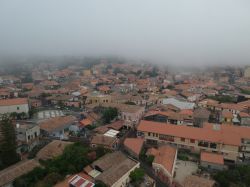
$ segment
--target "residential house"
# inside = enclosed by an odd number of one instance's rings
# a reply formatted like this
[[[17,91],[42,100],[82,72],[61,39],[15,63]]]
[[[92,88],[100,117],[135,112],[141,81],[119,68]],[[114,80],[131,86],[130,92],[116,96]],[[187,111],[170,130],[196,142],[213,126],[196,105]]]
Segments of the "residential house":
[[[154,160],[153,161],[152,166],[156,175],[165,183],[169,185],[171,185],[173,181],[174,174],[177,156],[177,150],[176,148],[169,145],[164,145],[157,148],[152,148],[148,149],[147,153],[145,153],[149,156],[150,155],[154,156]]]
[[[200,107],[206,108],[212,111],[214,111],[217,107],[219,104],[219,102],[215,100],[209,99],[205,99],[201,101],[198,103],[199,108]]]
[[[0,171],[0,186],[3,187],[12,187],[13,185],[13,181],[19,177],[31,171],[36,167],[39,167],[40,165],[38,161],[34,159],[30,159],[32,160],[25,160],[17,163],[5,169]]]
[[[152,111],[154,110],[150,111],[146,114],[145,113],[144,120],[159,122],[163,122],[178,125],[193,125],[193,115],[192,111],[188,110],[182,110],[178,112],[166,111]]]
[[[215,153],[202,151],[200,155],[200,163],[202,167],[212,170],[223,170],[227,168],[224,164],[224,158],[222,154]]]
[[[30,99],[29,102],[31,106],[31,107],[36,108],[43,106],[42,105],[42,101],[38,99]]]
[[[94,133],[95,132],[99,134],[104,134],[110,130],[111,130],[111,129],[119,132],[125,125],[125,121],[121,120],[119,120],[115,121],[110,123],[111,124],[100,126],[94,129]]]
[[[85,103],[88,104],[97,104],[110,103],[112,102],[111,97],[110,95],[104,95],[97,92],[93,92],[92,94],[88,95]]]
[[[115,135],[114,137],[112,132],[111,136],[109,133],[109,135],[105,134],[101,135],[103,134],[97,134],[92,137],[90,143],[91,147],[97,147],[99,146],[112,150],[118,149],[117,148],[119,144],[119,140]],[[117,135],[119,133],[118,131]]]
[[[201,96],[201,94],[199,94],[191,92],[190,92],[185,91],[181,93],[181,96],[185,97],[189,102],[194,102],[199,100]]]
[[[240,112],[238,116],[240,121],[240,125],[243,126],[250,126],[250,114],[244,112]]]
[[[129,176],[131,172],[140,167],[140,163],[136,161],[131,158],[129,158],[121,152],[117,151],[118,152],[109,153],[105,155],[96,161],[95,161],[91,164],[93,169],[94,168],[100,172],[100,174],[94,179],[97,180],[101,181],[104,183],[109,187],[124,187],[128,185],[130,181],[130,177]]]
[[[206,108],[201,107],[203,108],[198,108],[194,110],[194,115],[193,113],[194,121],[194,126],[201,127],[203,127],[203,123],[208,122],[210,114],[210,110],[209,112]]]
[[[221,120],[219,120],[223,123],[232,124],[233,120],[234,117],[232,113],[228,111],[222,111],[221,116]]]
[[[142,138],[126,138],[124,142],[124,146],[127,152],[133,157],[139,159],[140,154],[143,147],[144,141]]]
[[[25,113],[27,116],[29,113],[29,106],[27,98],[15,98],[13,99],[4,99],[0,100],[0,115],[4,114],[17,113]]]
[[[0,99],[6,99],[11,97],[11,93],[9,89],[5,88],[0,88]]]
[[[16,132],[16,137],[18,145],[18,152],[20,152],[31,151],[35,146],[39,144],[40,128],[37,124],[31,123],[25,122],[27,123],[17,123],[15,128]]]
[[[142,117],[145,111],[145,107],[134,105],[123,104],[111,103],[104,103],[100,106],[106,107],[110,107],[117,108],[119,113],[119,118],[127,122],[126,125],[127,128],[133,128],[139,121]]]
[[[97,88],[98,90],[99,91],[103,94],[109,94],[111,92],[111,88],[109,86],[105,85],[102,85]]]
[[[45,89],[49,90],[53,89],[51,90],[56,89],[60,87],[60,84],[58,82],[51,80],[52,81],[46,80],[40,83]]]
[[[74,116],[60,116],[52,118],[42,121],[39,125],[41,130],[41,134],[47,136],[49,136],[57,138],[63,139],[67,138],[67,135],[65,133],[70,127],[72,125],[75,123],[76,119]]]

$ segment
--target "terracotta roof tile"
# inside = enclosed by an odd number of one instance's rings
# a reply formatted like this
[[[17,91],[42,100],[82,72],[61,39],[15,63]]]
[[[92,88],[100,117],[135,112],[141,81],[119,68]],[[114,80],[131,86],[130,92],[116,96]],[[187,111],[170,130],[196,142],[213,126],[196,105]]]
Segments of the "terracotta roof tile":
[[[144,140],[141,138],[126,138],[124,142],[124,145],[132,151],[137,155],[139,155],[141,151],[143,144]]]
[[[219,164],[224,165],[224,161],[223,156],[222,154],[218,154],[209,152],[206,152],[202,151],[200,157],[201,161],[203,161],[211,163]]]
[[[0,100],[0,106],[4,106],[19,105],[28,104],[28,102],[27,98],[16,98],[14,99],[4,99]]]
[[[154,160],[153,162],[161,165],[172,175],[173,172],[175,159],[176,159],[177,149],[168,145],[165,145],[158,148],[159,149],[151,148],[154,150],[151,150],[149,149],[147,154],[150,154],[154,156]]]
[[[64,128],[64,126],[74,123],[73,122],[77,119],[73,116],[59,116],[57,117],[51,118],[47,120],[41,122],[40,124],[40,128],[43,130],[50,132],[56,129],[60,128]]]
[[[227,130],[223,130],[225,129],[223,128],[219,130],[216,130],[212,128],[200,128],[185,126],[173,125],[164,123],[148,121],[142,120],[139,124],[137,128],[138,131],[149,132],[151,132],[166,135],[191,139],[202,140],[210,142],[221,143],[239,146],[241,143],[242,134],[236,134],[235,132]],[[250,131],[249,133],[250,127],[248,131],[248,135],[247,133],[243,134],[249,138],[250,138]],[[226,125],[222,125],[223,127]],[[239,127],[237,128],[241,128],[243,127]],[[242,132],[241,130],[238,131]]]

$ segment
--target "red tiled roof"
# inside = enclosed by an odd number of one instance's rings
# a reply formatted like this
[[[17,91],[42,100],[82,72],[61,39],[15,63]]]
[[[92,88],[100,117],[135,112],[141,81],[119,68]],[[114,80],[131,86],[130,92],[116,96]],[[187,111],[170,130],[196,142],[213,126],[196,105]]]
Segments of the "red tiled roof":
[[[71,125],[76,119],[75,117],[70,115],[71,116],[60,116],[52,118],[49,119],[41,122],[40,124],[40,128],[43,130],[50,132],[54,131],[54,130],[59,128],[63,128],[68,125]]]
[[[239,115],[239,116],[243,118],[246,117],[250,117],[250,114],[244,112],[240,112]]]
[[[109,91],[110,90],[109,86],[103,85],[104,86],[100,86],[99,85],[98,90],[103,91]]]
[[[141,138],[126,138],[124,142],[124,145],[128,148],[135,153],[137,154],[135,155],[139,155],[141,151],[143,144],[144,140]]]
[[[4,99],[0,100],[0,106],[4,106],[19,105],[28,104],[28,102],[27,98],[16,98],[14,99]]]
[[[242,138],[246,139],[250,139],[250,127],[245,127],[241,126],[229,125],[224,124],[220,125],[221,130],[219,130],[225,134],[228,134],[228,138],[232,138],[233,139],[234,137],[238,137],[244,139]],[[205,123],[203,127],[211,130],[213,128],[213,124],[209,123]],[[232,137],[229,136],[231,135]]]
[[[151,148],[155,150],[152,151],[148,150],[148,154],[152,154],[154,157],[154,161],[152,162],[162,165],[172,176],[172,172],[174,168],[174,164],[176,156],[177,151],[176,148],[172,147],[168,145],[163,145],[165,146],[162,146],[157,149]]]
[[[192,116],[193,114],[193,110],[188,109],[184,109],[180,111],[179,114]]]
[[[221,130],[214,130],[211,128],[200,128],[185,126],[181,126],[168,124],[164,123],[148,121],[142,120],[139,124],[137,128],[138,131],[149,132],[151,132],[166,135],[191,139],[202,140],[210,142],[222,143],[230,145],[234,145],[239,146],[241,143],[242,133],[241,135],[236,133],[232,131],[220,129]],[[249,139],[250,138],[250,127],[248,132],[249,134],[244,134],[247,135]],[[222,125],[223,127],[226,125]],[[242,127],[237,127],[240,128]]]
[[[231,112],[227,111],[222,111],[222,116],[225,118],[233,118],[233,114]]]
[[[224,161],[223,156],[222,154],[219,154],[207,152],[202,151],[200,157],[201,161],[203,161],[211,163],[219,164],[224,165]]]
[[[92,124],[94,122],[88,118],[81,120],[80,123],[81,125],[79,126],[87,126]]]

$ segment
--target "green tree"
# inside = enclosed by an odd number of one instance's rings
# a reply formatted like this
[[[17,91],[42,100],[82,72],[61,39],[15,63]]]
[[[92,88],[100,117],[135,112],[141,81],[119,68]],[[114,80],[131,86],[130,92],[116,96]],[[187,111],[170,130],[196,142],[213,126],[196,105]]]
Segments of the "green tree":
[[[96,181],[95,186],[96,187],[107,187],[107,185],[101,181]]]
[[[34,168],[31,172],[30,172],[16,179],[13,183],[14,186],[17,187],[23,187],[34,186],[33,184],[37,183],[37,182],[45,177],[48,171],[46,169],[39,167]]]
[[[129,176],[131,180],[132,183],[138,183],[142,181],[144,177],[145,173],[143,169],[139,168],[136,168],[135,170],[131,172]]]
[[[248,165],[242,165],[244,166],[239,166],[233,169],[222,171],[219,172],[215,174],[214,179],[218,182],[221,187],[229,187],[233,186],[246,187],[250,186],[250,166]]]
[[[11,115],[9,117],[14,120],[17,119],[18,113],[17,112],[13,112],[9,114]]]
[[[151,166],[152,166],[152,164],[154,160],[154,156],[153,155],[149,155],[148,157],[147,155],[146,162],[147,164]]]
[[[116,117],[118,116],[118,112],[117,108],[109,107],[107,108],[105,108],[102,113],[102,118],[104,123],[110,123],[111,121],[112,120]]]
[[[58,182],[62,180],[63,178],[60,174],[53,172],[51,173],[50,173],[43,179],[43,183],[48,185],[49,186],[53,186]],[[40,185],[43,186],[45,185]]]
[[[38,167],[34,169],[30,172],[18,178],[14,181],[14,187],[27,187],[31,186],[42,187],[51,187],[59,181],[63,179],[66,175],[77,173],[83,170],[83,168],[92,162],[94,158],[90,158],[89,153],[95,151],[96,151],[96,159],[104,155],[108,151],[102,148],[98,148],[94,150],[86,147],[79,143],[76,143],[69,145],[64,149],[63,154],[49,160],[40,160],[42,167]]]
[[[11,165],[19,161],[20,160],[19,156],[16,151],[17,146],[16,145],[16,138],[15,129],[11,121],[7,116],[3,116],[2,120],[0,122],[0,132],[2,132],[2,137],[3,137],[0,143],[0,169],[2,169]]]
[[[245,94],[250,95],[250,90],[241,90],[241,93]]]

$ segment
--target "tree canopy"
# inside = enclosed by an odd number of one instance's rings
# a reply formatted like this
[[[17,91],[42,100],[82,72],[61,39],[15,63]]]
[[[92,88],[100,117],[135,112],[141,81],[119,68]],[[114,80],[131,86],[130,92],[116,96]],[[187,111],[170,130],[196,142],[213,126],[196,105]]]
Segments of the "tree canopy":
[[[250,185],[250,166],[248,165],[244,165],[246,166],[239,166],[233,169],[218,172],[214,177],[215,180],[219,183],[220,187],[229,187],[233,186],[242,187],[249,187]]]
[[[42,167],[38,167],[34,169],[30,172],[18,178],[14,182],[15,187],[42,186],[52,186],[63,179],[67,175],[77,173],[83,170],[83,168],[89,164],[96,159],[102,156],[106,153],[106,150],[101,150],[104,148],[98,148],[97,150],[93,150],[87,147],[85,147],[79,143],[75,143],[68,146],[64,149],[63,154],[50,160],[42,161],[41,162]],[[91,158],[88,154],[92,151],[96,151],[96,158]]]
[[[19,161],[20,159],[20,158],[16,151],[17,147],[16,142],[16,136],[14,127],[11,121],[8,117],[4,116],[3,116],[1,121],[0,122],[0,131],[2,134],[2,138],[0,141],[0,169],[6,168],[7,167]]]
[[[143,169],[140,168],[136,168],[135,170],[130,173],[130,178],[132,183],[137,183],[142,181],[144,177],[145,173]]]
[[[109,107],[105,108],[104,109],[102,112],[102,118],[104,123],[110,123],[114,118],[118,116],[118,112],[117,108]]]

